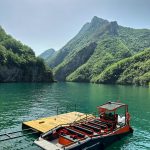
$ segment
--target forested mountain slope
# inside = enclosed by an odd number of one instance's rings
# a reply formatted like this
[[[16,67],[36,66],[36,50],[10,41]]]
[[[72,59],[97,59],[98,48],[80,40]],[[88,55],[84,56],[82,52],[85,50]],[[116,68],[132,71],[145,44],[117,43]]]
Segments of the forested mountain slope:
[[[56,80],[66,81],[89,82],[95,81],[96,77],[100,75],[104,70],[112,64],[121,60],[132,56],[136,54],[146,48],[150,47],[150,30],[146,29],[135,29],[118,25],[116,21],[110,22],[106,20],[99,18],[95,16],[90,22],[85,24],[81,29],[77,35],[71,40],[61,49],[47,61],[48,65],[53,68]],[[90,45],[94,43],[96,45],[92,47],[92,49]]]
[[[94,77],[98,75],[108,66],[114,62],[116,62],[124,58],[131,56],[131,52],[129,50],[119,39],[115,38],[109,38],[111,39],[106,39],[102,41],[99,43],[98,44],[93,55],[90,58],[85,64],[81,66],[66,78],[68,79],[66,80],[71,81],[78,81],[90,82]]]
[[[93,82],[100,83],[111,83],[128,84],[133,84],[144,85],[148,85],[150,82],[150,48],[149,48],[133,56],[122,60],[116,63],[115,63],[108,67],[99,75],[94,79],[93,78]]]
[[[106,20],[101,19],[96,17],[94,17],[91,22],[92,23],[86,23],[81,29],[77,35],[72,39],[61,49],[57,52],[53,58],[49,60],[49,64],[51,67],[55,67],[61,63],[68,57],[70,57],[67,55],[73,55],[70,53],[74,53],[82,49],[86,46],[93,42],[98,41],[98,39],[103,37],[104,36],[103,31],[108,29],[110,33],[111,34],[115,34],[115,31],[112,30],[111,29],[111,25],[115,24],[114,26],[114,30],[115,30],[115,26],[117,28],[116,24],[115,23],[110,23]],[[101,34],[103,35],[100,35]]]
[[[33,51],[30,47],[27,46],[22,44],[21,42],[14,39],[14,38],[7,34],[6,33],[2,27],[0,27],[0,82],[49,82],[53,81],[53,76],[51,71],[46,68],[44,62],[39,58],[35,57],[35,55]]]

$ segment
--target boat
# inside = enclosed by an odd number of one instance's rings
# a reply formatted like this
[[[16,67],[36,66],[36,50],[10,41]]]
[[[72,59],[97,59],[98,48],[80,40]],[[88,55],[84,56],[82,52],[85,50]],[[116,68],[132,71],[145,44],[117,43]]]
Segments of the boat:
[[[90,149],[97,150],[101,150],[118,140],[130,133],[133,133],[133,129],[130,125],[130,115],[128,111],[128,105],[123,103],[117,102],[110,102],[110,101],[98,107],[97,106],[98,111],[98,115],[95,117],[93,117],[69,124],[58,126],[41,135],[38,139],[33,142],[40,147],[45,150],[92,150]]]

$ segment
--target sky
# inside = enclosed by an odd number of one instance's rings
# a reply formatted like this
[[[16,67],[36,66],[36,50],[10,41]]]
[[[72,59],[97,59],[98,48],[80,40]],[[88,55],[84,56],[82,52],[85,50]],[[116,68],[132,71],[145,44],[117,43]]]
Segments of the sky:
[[[0,0],[0,25],[4,28],[7,33],[11,35],[18,40],[25,44],[29,46],[35,51],[36,55],[38,55],[42,52],[50,48],[55,48],[53,49],[58,50],[61,48],[72,38],[76,35],[84,24],[89,21],[95,16],[112,21],[117,21],[119,25],[136,28],[150,28],[150,0]]]

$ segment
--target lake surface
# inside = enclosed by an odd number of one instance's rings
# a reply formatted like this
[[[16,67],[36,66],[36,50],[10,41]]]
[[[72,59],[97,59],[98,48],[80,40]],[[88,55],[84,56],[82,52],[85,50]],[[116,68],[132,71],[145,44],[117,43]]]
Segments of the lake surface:
[[[88,113],[95,112],[97,106],[106,102],[109,100],[113,101],[120,100],[125,103],[129,104],[129,111],[131,115],[131,124],[134,129],[134,133],[115,143],[106,149],[109,150],[150,150],[150,88],[139,87],[131,86],[109,85],[103,85],[84,83],[60,83],[44,84],[39,83],[35,84],[29,83],[6,83],[4,84],[0,84],[0,134],[18,130],[21,130],[21,122],[44,117],[50,116],[56,114],[56,107],[59,106],[59,113],[63,113],[67,111],[74,111],[74,105],[77,104],[77,111]],[[32,143],[38,137],[31,136],[26,136],[21,138],[3,142],[0,142],[0,150],[41,150]]]

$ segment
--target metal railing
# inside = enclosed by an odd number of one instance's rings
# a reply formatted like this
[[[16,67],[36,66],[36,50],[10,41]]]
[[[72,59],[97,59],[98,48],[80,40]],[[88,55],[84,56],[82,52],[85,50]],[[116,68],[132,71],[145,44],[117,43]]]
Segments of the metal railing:
[[[29,129],[25,129],[17,131],[10,132],[6,133],[0,134],[0,142],[9,140],[22,137],[25,136],[39,133],[39,131],[36,131],[32,128],[27,128]],[[83,121],[85,121],[91,117],[94,116],[96,117],[96,113],[95,112],[93,113],[85,113],[82,115],[77,116],[77,118],[71,123],[69,123],[62,125],[61,126],[69,125]],[[73,105],[67,104],[66,108],[66,112],[65,110],[64,113],[67,112],[71,112],[71,108],[73,108],[73,109],[76,113],[77,109],[77,105],[75,104]],[[55,107],[56,109],[56,114],[58,115],[60,114],[59,111],[62,107],[55,106],[57,107]],[[50,130],[52,130],[56,128],[60,126],[61,125],[57,125],[59,126],[53,128],[53,129]],[[29,132],[29,133],[24,134],[25,131]],[[85,118],[82,118],[84,115],[86,115],[86,117]],[[15,135],[18,134],[21,133],[21,135]],[[67,109],[70,108],[69,110]],[[80,119],[81,117],[82,119]],[[29,131],[33,131],[31,132]],[[44,113],[43,114],[44,116]]]

